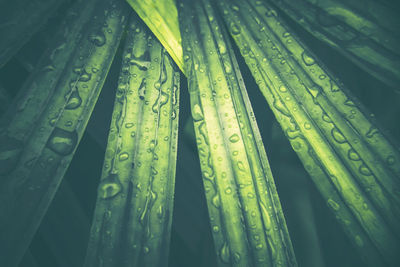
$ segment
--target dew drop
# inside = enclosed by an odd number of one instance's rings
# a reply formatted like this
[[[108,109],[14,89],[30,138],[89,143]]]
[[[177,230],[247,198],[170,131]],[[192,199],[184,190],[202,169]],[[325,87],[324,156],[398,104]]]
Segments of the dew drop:
[[[66,109],[70,110],[75,109],[81,106],[82,100],[77,89],[74,89],[69,98],[66,107],[65,105],[65,109]]]
[[[238,169],[241,171],[244,171],[245,170],[244,165],[242,161],[238,161],[240,162],[237,162]]]
[[[337,142],[341,144],[346,142],[347,141],[345,137],[343,135],[337,128],[333,128],[331,132],[333,139]]]
[[[314,57],[313,59],[306,51],[303,51],[302,55],[302,59],[304,63],[308,66],[314,65],[315,63]]]
[[[331,79],[330,82],[330,88],[331,92],[336,92],[340,91],[339,87],[337,86],[335,82]]]
[[[145,99],[146,85],[146,78],[143,78],[138,90],[138,94],[140,99],[143,100]]]
[[[327,203],[329,207],[335,211],[338,211],[340,209],[340,205],[333,200],[332,199],[328,199]]]
[[[283,92],[287,92],[287,88],[283,85],[282,84],[279,88],[279,91]]]
[[[126,152],[124,152],[119,155],[119,159],[120,161],[124,161],[128,159],[129,158],[129,154]]]
[[[373,126],[372,125],[366,134],[367,139],[368,138],[372,138],[375,134],[379,134],[379,133],[378,129]]]
[[[89,41],[91,41],[94,45],[99,46],[99,47],[104,45],[106,42],[106,38],[103,32],[102,31],[98,31],[97,33],[90,34],[89,37]]]
[[[370,169],[364,164],[362,164],[359,168],[360,173],[365,176],[370,176],[372,174]]]
[[[110,174],[110,175],[101,181],[99,187],[99,196],[104,199],[108,199],[114,197],[122,191],[122,186],[117,175],[118,174]]]
[[[212,199],[212,204],[217,208],[221,207],[220,206],[220,199],[218,194],[216,194]]]
[[[65,156],[71,153],[74,149],[76,145],[78,140],[78,136],[76,131],[70,132],[56,127],[53,131],[47,143],[48,148],[60,155]]]
[[[228,245],[225,241],[222,247],[221,247],[220,251],[219,255],[220,254],[221,261],[225,263],[230,263],[230,253]]]
[[[231,21],[230,28],[233,35],[237,35],[241,33],[241,29],[240,28],[236,23],[232,22]]]
[[[354,149],[350,149],[348,152],[348,158],[353,161],[358,161],[360,160],[360,156],[359,155]]]
[[[240,137],[236,134],[234,134],[230,136],[229,139],[230,142],[235,143],[239,141],[240,139]]]
[[[203,118],[203,112],[201,106],[199,104],[195,104],[193,107],[192,112],[192,116],[194,121],[198,121],[203,120],[204,116]]]

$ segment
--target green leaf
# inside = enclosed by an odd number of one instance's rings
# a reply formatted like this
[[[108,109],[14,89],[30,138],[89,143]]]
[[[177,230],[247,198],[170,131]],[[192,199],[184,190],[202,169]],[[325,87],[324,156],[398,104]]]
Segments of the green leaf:
[[[180,69],[184,72],[183,69],[182,50],[180,33],[178,19],[177,8],[176,10],[175,0],[165,0],[161,1],[153,0],[126,0],[128,2],[146,24],[168,52]]]
[[[351,60],[361,68],[367,71],[385,83],[391,86],[396,90],[400,90],[398,85],[400,81],[400,53],[398,52],[400,36],[398,30],[400,23],[397,12],[374,0],[324,0],[316,1],[306,0],[292,1],[283,0],[272,2],[282,11],[316,37],[333,47]]]
[[[22,93],[10,107],[1,123],[0,138],[0,211],[0,235],[2,239],[0,260],[4,266],[16,266],[22,257],[43,217],[72,158],[85,129],[120,41],[124,28],[127,12],[123,2],[116,1],[90,1],[78,2],[68,14],[62,27],[54,38],[54,42],[42,58],[38,66],[22,89]]]
[[[400,162],[399,151],[394,148],[381,132],[370,120],[361,106],[323,66],[313,54],[299,40],[277,15],[276,11],[265,1],[218,1],[219,7],[231,34],[266,99],[294,149],[338,220],[359,252],[371,266],[381,266],[383,261],[395,265],[399,258],[395,248],[399,245],[400,228],[398,222],[400,215],[398,194],[399,190]],[[383,260],[379,254],[385,256]]]
[[[188,76],[192,115],[194,122],[197,144],[210,219],[219,266],[297,266],[287,228],[266,155],[246,91],[226,33],[218,20],[217,15],[208,1],[181,1],[179,8],[180,23],[182,32],[185,69]]]
[[[168,259],[173,205],[177,151],[179,91],[179,73],[175,64],[166,51],[138,17],[133,17],[128,30],[123,56],[123,61],[116,96],[101,179],[99,187],[96,207],[85,266],[164,266]]]

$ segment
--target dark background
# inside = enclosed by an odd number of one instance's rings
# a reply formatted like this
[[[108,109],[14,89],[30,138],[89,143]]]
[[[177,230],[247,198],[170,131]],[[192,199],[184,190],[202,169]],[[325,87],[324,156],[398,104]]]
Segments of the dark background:
[[[121,50],[116,56],[105,84],[85,133],[62,183],[20,267],[74,267],[82,266],[85,255],[91,221],[95,203],[97,186],[101,175],[101,170],[113,105],[121,59]],[[235,51],[256,116],[275,179],[298,261],[300,266],[364,266],[361,262],[315,188],[276,122],[266,102],[257,87],[250,73],[239,54]],[[190,113],[190,108],[186,81],[183,77],[181,87],[179,141],[175,198],[169,266],[178,267],[216,266],[216,262],[196,147]],[[360,69],[344,57],[306,32],[292,21],[284,17],[293,30],[311,49],[319,58],[374,115],[397,143],[400,139],[400,126],[398,122],[400,113],[400,95]],[[5,91],[9,100],[1,103],[1,113],[5,109],[29,75],[45,48],[67,8],[74,0],[68,0],[33,37],[4,67],[0,68],[0,85]]]

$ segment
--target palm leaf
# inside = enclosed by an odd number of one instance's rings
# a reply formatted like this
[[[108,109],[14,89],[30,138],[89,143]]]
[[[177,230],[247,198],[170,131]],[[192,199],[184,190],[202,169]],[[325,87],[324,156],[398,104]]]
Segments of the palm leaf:
[[[133,8],[154,34],[165,48],[181,70],[184,71],[183,69],[182,50],[180,33],[177,10],[175,5],[174,0],[155,1],[156,0],[126,0]]]
[[[221,11],[231,34],[238,46],[261,90],[295,150],[331,208],[355,245],[365,258],[377,260],[378,252],[372,253],[374,245],[389,263],[393,264],[398,261],[396,247],[399,243],[398,236],[399,200],[397,196],[399,171],[399,153],[368,118],[361,107],[298,39],[277,15],[274,9],[260,1],[236,1],[232,2],[218,1]],[[340,214],[348,208],[352,212],[352,217]]]
[[[26,83],[23,95],[17,99],[17,104],[12,105],[2,121],[1,139],[1,222],[2,247],[1,260],[5,266],[15,266],[18,262],[29,244],[56,191],[59,184],[71,160],[88,121],[119,43],[123,31],[126,12],[119,1],[88,1],[83,4],[79,2],[69,15],[51,47],[41,61],[36,71]]]
[[[227,36],[217,19],[216,14],[207,1],[193,3],[183,0],[179,5],[180,24],[183,34],[183,43],[185,70],[188,76],[191,107],[209,213],[219,266],[297,266],[290,240],[270,169],[247,94],[232,51],[227,40]]]
[[[335,0],[311,1],[307,0],[295,1],[297,2],[282,0],[280,1],[267,1],[276,5],[286,14],[319,39],[325,42],[336,49],[359,66],[395,89],[398,89],[398,84],[400,80],[400,55],[398,51],[400,34],[398,32],[400,21],[395,10],[377,1],[369,0],[353,0],[349,1]]]
[[[174,1],[127,0],[165,48],[161,47],[135,18],[128,31],[112,121],[86,262],[86,266],[166,266],[170,234],[176,153],[178,77],[164,48],[188,77],[193,119],[195,123],[196,137],[217,257],[219,266],[285,266],[296,265],[285,221],[261,139],[229,38],[219,20],[221,14],[260,88],[289,140],[327,204],[367,266],[396,266],[399,261],[396,250],[399,246],[399,153],[362,107],[287,26],[272,7],[276,7],[320,39],[328,43],[361,67],[386,83],[396,87],[398,76],[397,64],[398,21],[387,7],[395,9],[391,1],[328,0],[320,1],[302,0],[295,3],[288,1],[235,1],[184,1],[179,9],[184,51],[181,45],[178,13]],[[12,59],[17,59],[1,69],[0,74],[15,63],[21,64],[32,74],[2,119],[0,130],[0,228],[2,265],[17,266],[50,203],[79,143],[123,33],[127,8],[117,1],[77,0],[36,69],[22,53],[14,56],[21,47],[46,21],[61,2],[17,0],[1,7],[1,40],[0,66]],[[61,264],[68,265],[61,254],[65,243],[53,253]],[[14,94],[8,83],[4,103]],[[48,231],[46,239],[57,247]],[[36,264],[32,256],[25,258]],[[64,203],[73,209],[72,203]]]
[[[177,145],[179,86],[179,72],[175,72],[175,64],[159,43],[149,32],[138,18],[131,18],[124,50],[122,67],[117,91],[101,180],[85,266],[163,266],[168,258],[168,251],[171,229]]]

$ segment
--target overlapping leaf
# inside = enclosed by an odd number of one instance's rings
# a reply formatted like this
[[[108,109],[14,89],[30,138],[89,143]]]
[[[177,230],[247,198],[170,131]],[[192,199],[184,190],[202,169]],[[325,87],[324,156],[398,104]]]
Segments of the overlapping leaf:
[[[343,88],[336,80],[277,16],[276,12],[268,3],[252,1],[218,1],[219,7],[228,27],[255,79],[286,135],[330,207],[359,251],[372,266],[381,265],[383,260],[393,265],[399,260],[396,248],[399,244],[399,181],[399,153],[372,122],[363,109]]]
[[[55,37],[54,42],[44,56],[35,71],[25,85],[20,96],[3,118],[1,126],[0,143],[1,148],[0,177],[0,206],[1,212],[0,223],[1,249],[0,260],[6,266],[16,266],[29,244],[56,191],[59,184],[71,160],[91,114],[121,38],[128,11],[123,1],[79,1],[69,13],[60,31]]]
[[[336,49],[359,66],[395,89],[399,91],[400,73],[400,54],[397,50],[400,45],[400,35],[398,29],[400,25],[400,21],[395,10],[388,7],[378,1],[370,0],[321,0],[317,1],[305,0],[296,1],[286,0],[281,0],[277,1],[267,1],[276,6],[320,40],[325,42]]]

